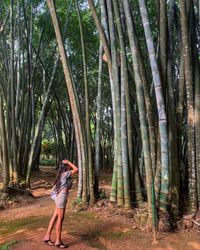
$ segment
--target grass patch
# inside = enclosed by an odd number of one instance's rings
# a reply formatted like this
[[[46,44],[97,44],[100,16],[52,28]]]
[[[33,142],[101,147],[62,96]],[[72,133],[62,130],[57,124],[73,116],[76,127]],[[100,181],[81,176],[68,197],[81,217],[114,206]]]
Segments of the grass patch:
[[[18,231],[19,230],[26,230],[35,229],[44,226],[48,222],[49,218],[49,216],[42,217],[38,217],[34,216],[34,217],[21,218],[21,219],[10,221],[9,222],[3,221],[1,222],[0,233],[1,236],[9,235]]]
[[[55,166],[56,164],[56,160],[54,159],[49,160],[51,159],[40,159],[40,163],[38,164],[45,166]]]
[[[66,224],[68,228],[68,233],[71,235],[79,237],[91,247],[103,250],[107,250],[107,248],[99,241],[99,237],[103,236],[102,235],[102,220],[99,218],[97,218],[95,213],[91,212],[83,211],[75,213],[69,213],[66,217],[66,222],[64,220],[64,226]]]
[[[104,231],[103,236],[110,238],[108,239],[119,239],[126,238],[130,236],[131,236],[132,232],[132,230],[125,231],[121,231],[121,230],[119,231],[111,231],[105,232]]]
[[[88,220],[92,221],[94,220],[95,222],[100,219],[95,216],[97,215],[92,212],[82,211],[78,211],[80,212],[71,212],[67,213],[67,217],[68,217],[74,221],[77,221],[79,224],[79,222],[83,222],[85,221],[87,222]]]
[[[91,219],[92,220],[93,218],[94,220],[96,215],[94,213],[85,211],[81,211],[74,214],[74,215],[79,218],[83,218],[87,220],[87,219]]]
[[[107,248],[99,241],[99,237],[100,235],[95,233],[93,234],[92,232],[91,234],[85,235],[82,236],[83,241],[85,241],[89,244],[88,245],[94,248],[100,249],[103,250],[107,250]]]
[[[109,232],[104,235],[108,236],[110,238],[121,238],[125,236],[125,235],[126,234],[121,231],[117,231],[113,232]]]
[[[75,229],[76,232],[80,235],[87,229],[93,228],[96,224],[97,226],[101,224],[101,220],[98,218],[96,218],[95,214],[88,212],[82,211],[80,212],[68,212],[64,221],[64,226],[72,231]]]
[[[0,245],[0,250],[9,250],[10,247],[18,243],[18,241],[14,240],[11,241],[2,245]]]
[[[94,231],[96,230],[92,231],[91,231],[87,233],[74,231],[72,231],[68,232],[70,231],[67,232],[71,235],[80,237],[82,241],[87,243],[90,246],[94,248],[100,249],[103,250],[107,250],[107,249],[99,240],[100,235],[101,237],[101,233],[98,231]]]

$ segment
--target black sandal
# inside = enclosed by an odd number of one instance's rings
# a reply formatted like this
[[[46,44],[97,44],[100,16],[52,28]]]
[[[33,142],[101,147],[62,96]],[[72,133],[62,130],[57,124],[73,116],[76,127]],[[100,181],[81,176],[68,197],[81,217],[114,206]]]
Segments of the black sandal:
[[[43,240],[43,242],[49,246],[55,246],[54,242],[51,241],[51,239],[47,239],[49,240]]]
[[[61,242],[59,244],[55,244],[55,246],[61,249],[67,248],[69,246]]]

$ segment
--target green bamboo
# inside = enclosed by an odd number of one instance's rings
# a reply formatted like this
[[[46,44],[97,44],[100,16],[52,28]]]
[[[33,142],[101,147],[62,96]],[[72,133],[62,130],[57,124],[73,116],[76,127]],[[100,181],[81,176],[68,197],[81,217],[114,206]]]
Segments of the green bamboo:
[[[133,62],[133,68],[136,87],[137,102],[139,115],[142,143],[142,147],[144,155],[145,168],[146,174],[147,198],[148,204],[148,224],[150,228],[152,224],[152,169],[150,153],[150,145],[149,140],[148,127],[146,118],[146,114],[144,96],[142,85],[141,75],[139,74],[140,70],[139,69],[138,50],[134,32],[129,3],[127,0],[124,0],[123,3],[125,14],[130,45],[132,54]]]
[[[165,106],[164,101],[159,70],[154,47],[153,40],[150,27],[149,20],[147,12],[146,4],[145,0],[139,0],[140,10],[141,15],[144,29],[149,56],[150,60],[150,64],[152,72],[154,86],[156,98],[157,107],[158,111],[159,127],[160,134],[161,152],[161,173],[162,177],[160,200],[160,208],[166,211],[167,211],[169,191],[169,147],[168,145],[169,141],[168,139],[167,124]]]
[[[116,33],[114,25],[114,21],[112,9],[112,4],[111,0],[107,0],[107,6],[108,18],[110,37],[111,56],[112,58],[112,80],[110,81],[111,85],[112,104],[113,108],[114,126],[114,165],[116,165],[117,171],[117,204],[121,207],[124,203],[123,180],[122,158],[121,157],[121,133],[120,126],[121,114],[120,109],[121,103],[120,105],[119,87],[118,64],[117,59],[118,61],[118,58],[116,46]]]
[[[6,135],[5,122],[5,118],[4,114],[3,105],[2,96],[0,92],[0,135],[1,141],[2,159],[2,163],[3,181],[3,189],[6,189],[8,187],[9,181],[9,174],[8,159],[7,144]]]
[[[100,136],[101,116],[101,101],[102,77],[102,64],[103,66],[102,59],[102,55],[103,51],[102,44],[100,41],[99,52],[99,61],[98,80],[98,86],[97,97],[96,104],[97,102],[96,120],[95,139],[95,194],[98,195],[99,189],[99,183],[100,165]]]
[[[89,189],[90,201],[90,205],[93,206],[95,201],[94,192],[94,182],[93,163],[91,145],[91,134],[90,127],[89,108],[88,88],[87,70],[86,53],[85,49],[84,38],[83,27],[81,19],[79,7],[77,1],[78,0],[75,0],[77,10],[79,26],[80,30],[81,42],[82,52],[83,64],[84,78],[85,98],[85,111],[86,117],[85,121],[86,131],[86,136],[88,160],[89,182]]]
[[[32,142],[30,154],[29,158],[27,171],[26,176],[26,182],[27,186],[29,186],[31,170],[33,166],[33,162],[34,162],[37,150],[36,150],[38,145],[38,141],[41,137],[43,129],[45,116],[46,110],[48,106],[49,102],[50,95],[52,90],[52,88],[54,81],[56,72],[58,65],[59,60],[59,56],[58,55],[55,61],[51,79],[49,84],[48,87],[47,91],[43,104],[39,119],[37,124],[36,127],[33,140]]]
[[[126,100],[128,99],[129,101],[129,95],[130,94],[125,91],[128,90],[128,75],[126,58],[126,54],[124,38],[120,17],[118,1],[117,0],[113,0],[113,4],[115,13],[115,18],[117,25],[119,39],[120,49],[121,69],[120,67],[121,77],[121,142],[122,150],[121,148],[122,160],[123,173],[124,189],[124,201],[126,209],[131,207],[130,186],[130,170],[128,157],[129,153],[128,148],[127,124],[127,105]],[[129,106],[129,110],[130,112],[130,108]],[[131,129],[130,126],[129,129]]]
[[[81,154],[79,156],[79,160],[82,164],[82,165],[78,167],[82,167],[82,170],[79,172],[83,174],[83,180],[82,197],[82,201],[84,204],[87,203],[87,177],[86,173],[87,159],[85,144],[85,136],[83,128],[83,124],[78,101],[77,95],[72,76],[68,61],[67,60],[67,56],[63,42],[58,22],[54,1],[52,0],[47,0],[47,2],[50,12],[55,32],[59,50],[60,55],[63,67],[64,74],[67,88],[69,96],[70,103],[72,111],[73,118],[73,122],[75,126],[76,141],[78,145],[79,143],[80,145],[80,151],[77,152]]]
[[[12,0],[10,0],[10,24],[11,44],[11,49],[10,68],[10,99],[11,103],[10,107],[11,125],[12,132],[11,135],[12,140],[11,143],[11,163],[13,167],[13,182],[16,184],[18,184],[18,176],[17,157],[16,133],[15,114],[15,101],[14,82],[14,12],[13,14],[14,6],[14,1]]]

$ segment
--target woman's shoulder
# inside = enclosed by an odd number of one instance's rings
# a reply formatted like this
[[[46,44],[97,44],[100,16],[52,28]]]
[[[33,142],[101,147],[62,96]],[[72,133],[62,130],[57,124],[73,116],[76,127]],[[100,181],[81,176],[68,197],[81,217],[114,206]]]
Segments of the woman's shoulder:
[[[71,171],[69,170],[67,171],[65,171],[62,175],[62,177],[66,177],[67,178],[71,176]]]

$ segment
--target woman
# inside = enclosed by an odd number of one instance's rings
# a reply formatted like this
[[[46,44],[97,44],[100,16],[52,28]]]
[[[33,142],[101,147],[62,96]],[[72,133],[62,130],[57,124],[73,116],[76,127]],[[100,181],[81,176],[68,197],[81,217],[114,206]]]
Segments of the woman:
[[[78,168],[72,163],[66,159],[61,162],[63,163],[60,168],[55,181],[54,184],[56,188],[57,194],[55,201],[56,208],[55,209],[54,213],[49,223],[49,225],[46,234],[43,239],[43,242],[50,246],[56,246],[59,248],[66,248],[67,246],[68,245],[62,243],[61,238],[62,225],[64,217],[67,200],[69,191],[70,188],[71,190],[71,182],[70,177],[78,172]],[[56,238],[55,245],[51,240],[51,233],[53,228],[56,221],[57,219],[56,232]]]

